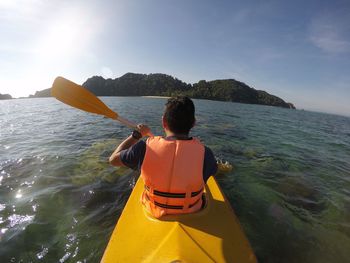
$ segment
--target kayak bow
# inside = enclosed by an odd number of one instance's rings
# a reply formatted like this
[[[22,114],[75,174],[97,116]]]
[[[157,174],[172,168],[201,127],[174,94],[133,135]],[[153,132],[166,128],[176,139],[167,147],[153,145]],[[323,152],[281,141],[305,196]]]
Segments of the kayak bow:
[[[230,205],[226,200],[217,183],[213,176],[209,178],[206,187],[206,196],[207,204],[205,208],[197,213],[180,215],[167,215],[159,219],[152,217],[142,206],[140,200],[144,185],[141,177],[137,182],[133,191],[113,232],[102,259],[101,262],[105,263],[116,262],[170,262],[199,262],[203,263],[208,262],[237,262],[241,263],[250,262],[257,262],[256,258],[242,229]]]

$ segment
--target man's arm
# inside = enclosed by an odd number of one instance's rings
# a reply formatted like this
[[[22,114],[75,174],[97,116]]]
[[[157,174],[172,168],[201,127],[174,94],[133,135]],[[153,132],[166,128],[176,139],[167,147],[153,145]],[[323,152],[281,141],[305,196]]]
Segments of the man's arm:
[[[128,149],[135,144],[143,137],[149,134],[150,134],[150,130],[148,126],[142,124],[138,124],[140,125],[137,125],[138,131],[139,132],[141,136],[140,138],[136,138],[131,135],[124,140],[116,149],[112,154],[109,159],[110,164],[114,166],[124,166],[123,162],[121,161],[120,154],[121,151]]]
[[[129,148],[139,141],[136,139],[131,135],[125,139],[117,148],[112,154],[109,158],[109,161],[111,165],[116,166],[124,166],[124,165],[120,158],[120,153],[121,151]]]
[[[210,148],[209,148],[205,146],[205,153],[203,167],[203,179],[205,183],[206,183],[210,176],[215,175],[217,171],[218,168],[216,160],[213,153]]]

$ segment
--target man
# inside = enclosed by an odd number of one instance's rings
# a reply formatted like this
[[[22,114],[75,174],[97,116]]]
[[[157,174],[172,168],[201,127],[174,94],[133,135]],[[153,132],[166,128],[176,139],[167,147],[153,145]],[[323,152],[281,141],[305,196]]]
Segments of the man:
[[[217,170],[217,166],[216,161],[212,152],[209,148],[204,146],[198,139],[189,137],[189,133],[195,122],[195,108],[191,98],[181,96],[168,99],[162,119],[162,124],[167,137],[151,136],[145,141],[140,140],[141,138],[151,134],[150,130],[146,125],[138,124],[138,130],[133,131],[133,133],[119,145],[109,159],[110,163],[115,166],[126,166],[133,169],[137,169],[141,170],[141,176],[145,184],[145,189],[142,198],[142,202],[145,207],[153,216],[158,218],[166,214],[174,214],[191,213],[200,210],[203,204],[202,196],[205,183],[210,176],[215,174]]]

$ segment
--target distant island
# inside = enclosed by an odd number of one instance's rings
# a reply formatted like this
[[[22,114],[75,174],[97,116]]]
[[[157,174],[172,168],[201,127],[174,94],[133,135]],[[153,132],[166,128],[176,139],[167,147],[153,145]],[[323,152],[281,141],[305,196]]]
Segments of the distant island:
[[[192,98],[235,102],[253,104],[267,105],[295,109],[294,104],[286,102],[282,99],[278,97],[261,90],[257,90],[248,86],[244,83],[233,79],[226,79],[209,81],[203,80],[193,84],[188,84],[180,80],[169,75],[157,73],[158,74],[147,74],[127,73],[119,78],[111,79],[106,79],[100,76],[94,76],[86,80],[82,85],[97,96],[168,96],[185,95]],[[37,92],[29,97],[33,98],[42,97],[50,97],[50,89],[46,89]]]
[[[0,94],[0,100],[3,100],[12,99],[12,96],[8,94]]]

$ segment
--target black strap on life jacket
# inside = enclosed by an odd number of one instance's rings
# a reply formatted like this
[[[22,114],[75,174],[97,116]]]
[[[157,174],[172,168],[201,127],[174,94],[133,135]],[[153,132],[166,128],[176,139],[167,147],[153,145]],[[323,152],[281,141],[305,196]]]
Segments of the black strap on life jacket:
[[[186,197],[186,193],[176,193],[164,192],[156,190],[153,190],[153,194],[158,196],[172,198],[184,198]],[[203,190],[203,188],[198,191],[192,192],[191,193],[191,197],[194,197],[200,194]],[[144,187],[149,193],[150,189],[149,187],[145,185]]]
[[[151,202],[155,204],[156,206],[167,209],[175,209],[180,210],[184,208],[184,206],[178,205],[172,205],[160,203],[156,201],[151,201],[148,195],[149,194],[145,194],[146,199]],[[201,199],[200,197],[197,201],[192,204],[189,205],[189,208],[191,208],[198,203]]]

